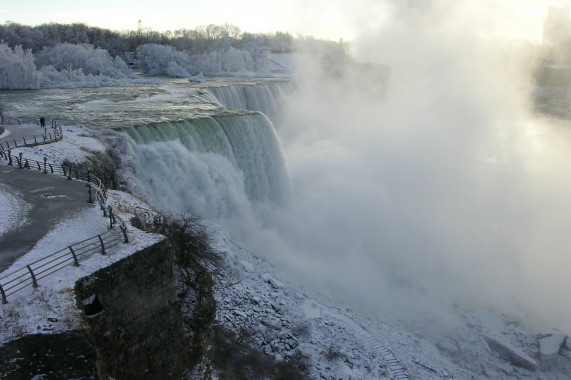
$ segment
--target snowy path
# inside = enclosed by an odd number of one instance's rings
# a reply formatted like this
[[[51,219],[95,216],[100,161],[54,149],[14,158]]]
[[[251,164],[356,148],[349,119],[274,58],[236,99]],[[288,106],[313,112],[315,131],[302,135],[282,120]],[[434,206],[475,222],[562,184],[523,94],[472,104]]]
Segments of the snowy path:
[[[391,351],[387,348],[373,335],[351,317],[333,308],[323,308],[322,311],[327,316],[347,325],[351,329],[356,332],[358,336],[362,338],[383,358],[386,363],[391,379],[398,380],[405,380],[410,379],[409,375],[401,364]]]
[[[386,347],[361,324],[352,317],[344,313],[339,309],[316,304],[313,300],[307,300],[303,307],[305,314],[309,317],[326,316],[335,320],[349,329],[347,330],[355,332],[354,336],[359,338],[370,346],[377,355],[374,356],[383,359],[391,379],[396,380],[409,380],[410,376],[405,369],[391,351]]]

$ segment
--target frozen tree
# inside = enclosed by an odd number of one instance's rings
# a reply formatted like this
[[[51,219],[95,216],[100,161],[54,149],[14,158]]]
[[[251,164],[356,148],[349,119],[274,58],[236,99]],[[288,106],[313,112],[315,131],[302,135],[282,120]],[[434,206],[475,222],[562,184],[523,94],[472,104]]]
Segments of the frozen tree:
[[[44,47],[41,52],[37,54],[38,62],[38,66],[52,66],[58,71],[69,71],[80,69],[87,75],[91,75],[95,76],[99,75],[117,79],[123,79],[132,75],[131,71],[125,62],[119,57],[112,58],[106,50],[100,48],[96,48],[92,45],[88,44],[76,44],[64,43],[51,47]]]
[[[193,55],[191,58],[193,65],[197,71],[201,71],[207,75],[215,75],[224,74],[243,73],[247,72],[251,73],[256,72],[256,67],[254,58],[250,52],[245,50],[241,50],[230,47],[229,49],[221,51],[215,51],[207,53]]]
[[[146,44],[138,47],[136,53],[136,61],[140,68],[146,73],[152,75],[166,75],[174,77],[188,77],[193,70],[190,63],[190,58],[187,53],[182,52],[175,49],[171,46],[155,44]]]
[[[35,89],[39,87],[39,79],[34,62],[34,57],[30,49],[24,50],[19,44],[12,49],[5,43],[1,41],[0,46],[0,89]]]

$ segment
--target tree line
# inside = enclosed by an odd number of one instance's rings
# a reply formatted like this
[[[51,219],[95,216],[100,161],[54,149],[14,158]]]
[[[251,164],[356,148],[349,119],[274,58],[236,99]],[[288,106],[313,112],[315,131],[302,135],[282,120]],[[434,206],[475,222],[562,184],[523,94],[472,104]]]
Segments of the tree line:
[[[114,31],[79,23],[67,24],[49,23],[36,26],[29,26],[11,22],[0,25],[0,40],[12,47],[20,45],[25,50],[30,49],[34,54],[40,51],[44,46],[53,47],[61,43],[80,44],[89,44],[95,47],[107,50],[112,57],[118,56],[125,57],[125,52],[133,52],[141,45],[148,44],[169,45],[178,50],[193,54],[200,54],[232,48],[240,50],[254,51],[265,49],[273,53],[289,53],[295,50],[306,49],[343,48],[343,42],[337,42],[318,40],[311,37],[294,36],[286,32],[264,33],[250,33],[241,31],[238,27],[230,24],[200,26],[194,29],[183,29],[159,32],[146,27],[136,31]]]

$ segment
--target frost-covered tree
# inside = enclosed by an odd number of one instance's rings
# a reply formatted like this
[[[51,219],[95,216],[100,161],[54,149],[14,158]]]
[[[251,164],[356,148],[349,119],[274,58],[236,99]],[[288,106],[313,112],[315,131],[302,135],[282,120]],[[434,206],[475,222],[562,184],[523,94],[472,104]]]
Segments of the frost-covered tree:
[[[256,71],[255,62],[253,56],[249,51],[241,50],[230,47],[230,48],[224,51],[215,51],[191,56],[191,60],[195,69],[202,72],[206,75],[218,75],[223,74],[246,73],[244,72],[252,73]]]
[[[24,50],[19,44],[12,49],[5,43],[1,41],[0,46],[0,89],[35,89],[39,87],[39,78],[34,61],[34,57],[30,49]]]
[[[117,57],[114,60],[105,49],[97,48],[89,44],[76,44],[64,43],[51,47],[44,47],[41,52],[37,54],[38,67],[47,66],[52,66],[58,71],[69,71],[81,69],[84,74],[89,75],[100,75],[116,79],[122,79],[132,75],[131,70],[121,58]]]
[[[171,46],[155,44],[145,44],[137,48],[136,55],[136,62],[141,69],[147,74],[152,75],[167,75],[173,77],[189,77],[193,71],[189,55],[186,53],[175,49]]]

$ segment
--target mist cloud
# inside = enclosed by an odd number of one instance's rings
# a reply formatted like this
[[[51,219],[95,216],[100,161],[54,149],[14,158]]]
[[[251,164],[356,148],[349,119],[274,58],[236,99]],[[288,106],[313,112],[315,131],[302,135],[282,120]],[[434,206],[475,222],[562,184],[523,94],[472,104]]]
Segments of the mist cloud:
[[[513,46],[482,40],[477,31],[470,28],[476,15],[469,13],[468,2],[414,2],[396,6],[385,3],[376,10],[389,12],[380,26],[368,21],[361,37],[353,43],[354,54],[360,60],[390,64],[391,75],[386,99],[379,101],[368,90],[340,80],[328,80],[318,67],[307,62],[299,69],[303,92],[290,99],[286,124],[280,132],[297,199],[289,209],[270,216],[271,224],[250,238],[250,246],[295,270],[305,282],[363,309],[376,312],[400,309],[409,312],[415,304],[449,305],[453,303],[526,313],[560,327],[571,328],[565,316],[571,313],[571,307],[564,302],[570,283],[567,269],[571,263],[567,250],[571,242],[567,232],[571,224],[571,182],[560,162],[570,162],[568,148],[557,139],[569,135],[551,122],[531,117],[529,98],[531,88],[529,55],[516,55]]]

